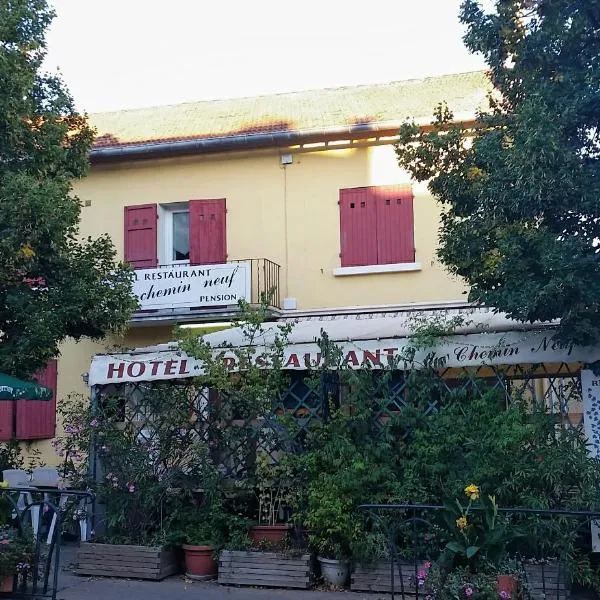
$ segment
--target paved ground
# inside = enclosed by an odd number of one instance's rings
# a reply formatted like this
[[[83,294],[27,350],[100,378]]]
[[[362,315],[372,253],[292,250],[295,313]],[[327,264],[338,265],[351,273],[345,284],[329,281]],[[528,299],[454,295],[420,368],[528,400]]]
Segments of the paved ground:
[[[65,547],[61,549],[63,567],[59,576],[58,600],[186,600],[194,598],[202,598],[202,600],[378,600],[382,598],[389,599],[389,595],[354,593],[346,592],[314,591],[244,588],[221,586],[214,582],[192,582],[181,576],[172,577],[160,582],[75,576],[70,570],[70,565],[74,559],[75,547]]]

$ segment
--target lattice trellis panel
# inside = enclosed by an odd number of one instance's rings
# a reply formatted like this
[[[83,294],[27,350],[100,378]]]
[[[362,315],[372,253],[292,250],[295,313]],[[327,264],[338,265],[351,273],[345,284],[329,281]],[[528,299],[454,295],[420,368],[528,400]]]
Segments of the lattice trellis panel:
[[[161,412],[168,409],[169,389],[175,388],[189,399],[189,424],[185,433],[190,442],[201,440],[209,446],[213,459],[225,476],[243,478],[253,471],[257,451],[267,452],[276,463],[281,451],[301,451],[307,429],[314,423],[327,418],[331,407],[343,402],[349,391],[334,375],[320,376],[314,373],[300,372],[292,374],[287,390],[273,402],[272,409],[264,414],[242,414],[234,408],[235,402],[206,388],[195,388],[190,380],[96,386],[94,397],[98,409],[122,422],[124,427],[130,427],[137,439],[147,444],[150,452],[161,421]],[[579,365],[544,364],[494,368],[485,366],[477,368],[447,369],[439,373],[431,388],[430,400],[421,405],[426,414],[436,411],[457,391],[474,396],[493,390],[503,391],[508,406],[513,398],[522,398],[533,407],[543,408],[557,417],[557,426],[583,428],[583,414]],[[374,423],[380,426],[403,411],[411,402],[411,388],[408,374],[399,371],[384,373],[372,371],[375,381],[372,389]]]

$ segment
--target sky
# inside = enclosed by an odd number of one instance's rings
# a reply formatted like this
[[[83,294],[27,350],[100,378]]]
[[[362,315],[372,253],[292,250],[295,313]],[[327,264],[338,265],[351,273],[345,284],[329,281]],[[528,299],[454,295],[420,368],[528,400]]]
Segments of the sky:
[[[458,21],[459,0],[250,0],[49,0],[58,14],[48,33],[48,53],[45,66],[50,72],[59,69],[74,98],[78,109],[90,113],[220,98],[251,96],[321,88],[376,83],[484,69],[482,57],[470,55],[462,43],[463,28]]]

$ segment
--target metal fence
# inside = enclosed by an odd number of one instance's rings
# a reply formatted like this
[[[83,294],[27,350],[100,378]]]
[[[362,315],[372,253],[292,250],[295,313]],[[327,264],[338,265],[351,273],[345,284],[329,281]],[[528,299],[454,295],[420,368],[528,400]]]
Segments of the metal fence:
[[[12,578],[11,591],[1,595],[10,598],[35,599],[48,598],[56,600],[59,583],[58,579],[60,570],[60,554],[63,530],[71,522],[79,534],[79,523],[88,520],[90,516],[89,508],[93,502],[95,496],[90,492],[37,487],[10,487],[0,489],[0,510],[5,509],[9,530],[7,546],[12,543],[23,543],[27,547],[22,560]]]
[[[403,504],[365,504],[360,507],[372,524],[374,530],[382,533],[387,541],[387,555],[380,563],[357,566],[352,577],[352,591],[385,592],[391,594],[391,599],[412,600],[425,599],[433,593],[428,587],[424,565],[429,565],[440,558],[441,549],[445,544],[443,529],[439,528],[441,514],[446,508],[442,506]],[[509,526],[526,529],[529,535],[508,544],[507,549],[519,574],[519,578],[527,598],[534,600],[565,600],[570,597],[570,579],[568,555],[571,547],[561,542],[561,534],[569,533],[573,540],[588,543],[592,532],[592,526],[600,517],[600,512],[519,508],[498,508],[498,512]],[[482,509],[471,507],[473,513]]]
[[[234,260],[229,262],[249,263],[251,270],[251,297],[248,301],[252,304],[261,304],[264,298],[268,301],[269,306],[277,308],[281,308],[280,279],[280,274],[281,266],[266,258],[255,258],[253,259]]]

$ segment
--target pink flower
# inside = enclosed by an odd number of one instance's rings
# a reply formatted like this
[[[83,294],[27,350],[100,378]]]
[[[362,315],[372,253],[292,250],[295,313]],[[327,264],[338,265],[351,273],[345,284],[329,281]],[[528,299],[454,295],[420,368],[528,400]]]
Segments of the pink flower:
[[[99,426],[99,421],[95,418],[90,421],[89,425],[94,428]]]
[[[511,597],[510,593],[508,591],[504,590],[503,590],[501,591],[500,591],[499,595],[502,600],[509,600]]]
[[[0,542],[0,544],[6,545],[10,543],[8,539],[2,539]]]
[[[135,485],[131,483],[127,483],[127,488],[130,493],[134,493],[135,491]]]
[[[473,592],[473,589],[471,587],[467,587],[464,591],[466,596],[468,597],[472,596]]]
[[[32,277],[24,277],[23,279],[23,283],[24,283],[30,287],[42,286],[46,286],[46,282],[45,278],[40,276],[41,277],[30,278]]]
[[[80,428],[72,424],[68,424],[64,426],[64,429],[65,433],[70,434],[76,434],[80,433]]]

